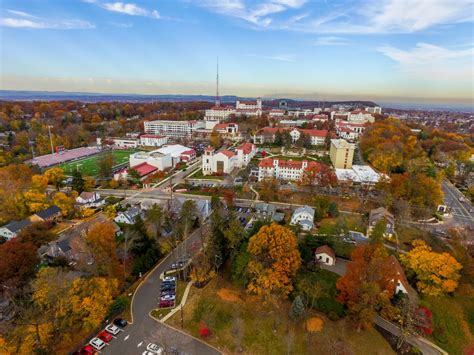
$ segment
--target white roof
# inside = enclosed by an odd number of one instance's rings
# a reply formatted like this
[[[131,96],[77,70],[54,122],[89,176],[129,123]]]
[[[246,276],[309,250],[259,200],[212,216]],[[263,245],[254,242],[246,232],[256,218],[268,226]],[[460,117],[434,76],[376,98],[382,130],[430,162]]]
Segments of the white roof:
[[[191,150],[192,149],[187,147],[177,144],[173,145],[166,145],[159,149],[155,150],[155,152],[158,152],[164,155],[170,155],[174,158],[180,157],[183,152]]]
[[[368,165],[353,165],[351,169],[335,169],[337,178],[340,181],[349,181],[365,183],[373,184],[378,182],[382,176],[374,170]]]

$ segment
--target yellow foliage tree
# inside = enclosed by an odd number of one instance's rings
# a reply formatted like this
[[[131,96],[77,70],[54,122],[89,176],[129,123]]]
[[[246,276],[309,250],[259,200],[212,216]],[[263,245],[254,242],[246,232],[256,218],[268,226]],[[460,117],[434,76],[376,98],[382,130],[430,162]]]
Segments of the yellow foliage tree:
[[[61,210],[63,216],[65,217],[72,216],[74,212],[74,206],[75,200],[78,195],[76,191],[72,191],[71,196],[69,196],[62,192],[56,192],[54,195],[52,200],[54,205],[58,206]]]
[[[23,194],[23,200],[26,206],[31,213],[35,213],[45,209],[49,206],[46,195],[44,192],[38,192],[31,190],[29,190]]]
[[[60,187],[65,178],[64,171],[64,170],[58,167],[54,167],[49,169],[45,171],[44,176],[48,178],[49,183],[53,185],[58,188]]]
[[[96,184],[96,180],[93,178],[89,176],[85,176],[84,179],[84,191],[90,191],[94,188]]]
[[[42,175],[33,175],[31,179],[31,190],[32,190],[43,193],[46,191],[48,184],[48,179],[46,176]]]
[[[445,293],[453,292],[457,287],[460,276],[459,272],[462,266],[455,258],[446,252],[440,253],[434,252],[423,240],[416,240],[412,243],[414,248],[405,255],[401,255],[402,262],[408,270],[414,273],[417,279],[417,288],[422,293],[431,296],[436,296]]]
[[[293,289],[292,280],[301,265],[301,260],[296,237],[291,230],[274,223],[270,225],[262,227],[259,232],[250,238],[247,250],[251,257],[247,267],[250,274],[250,281],[248,285],[248,291],[265,297],[271,294],[279,294],[285,299]]]

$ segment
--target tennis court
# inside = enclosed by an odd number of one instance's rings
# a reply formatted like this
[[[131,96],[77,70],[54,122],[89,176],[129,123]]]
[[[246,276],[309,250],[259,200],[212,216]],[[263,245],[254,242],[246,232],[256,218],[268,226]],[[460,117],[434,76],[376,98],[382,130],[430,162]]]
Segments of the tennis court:
[[[83,175],[88,176],[97,176],[99,172],[99,168],[98,163],[101,158],[108,153],[103,153],[74,161],[69,162],[58,165],[64,170],[65,174],[70,176],[74,171],[79,170]],[[115,167],[128,162],[129,156],[137,150],[114,150],[110,152],[112,154],[114,161],[114,167]]]

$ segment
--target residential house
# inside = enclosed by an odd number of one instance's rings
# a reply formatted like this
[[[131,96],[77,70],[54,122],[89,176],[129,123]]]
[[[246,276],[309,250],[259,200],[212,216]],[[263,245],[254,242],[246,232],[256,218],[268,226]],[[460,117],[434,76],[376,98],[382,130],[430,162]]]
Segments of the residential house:
[[[312,229],[314,226],[314,218],[315,210],[309,206],[305,205],[305,206],[300,207],[295,210],[292,216],[290,224],[293,225],[299,225],[304,231],[308,231]]]
[[[396,282],[395,295],[396,293],[401,292],[405,294],[408,294],[411,289],[411,287],[409,284],[403,269],[396,257],[392,255],[389,257],[389,261],[391,265],[395,270],[397,275],[397,279],[392,281]]]
[[[256,218],[261,219],[271,220],[276,211],[276,207],[273,205],[268,203],[262,202],[255,204],[256,216]]]
[[[384,219],[386,223],[386,229],[385,227],[384,237],[390,239],[394,236],[395,232],[395,220],[394,215],[389,212],[383,207],[371,210],[369,216],[369,224],[367,232],[367,235],[370,236],[375,226],[380,220]]]
[[[62,212],[61,210],[58,206],[54,205],[50,207],[37,213],[29,217],[30,221],[33,222],[57,222],[61,220],[62,218]]]
[[[19,221],[12,221],[5,225],[1,227],[0,228],[0,237],[2,237],[8,240],[10,240],[15,237],[19,234],[21,230],[30,225],[31,225],[31,221],[29,220],[23,220]]]
[[[115,223],[130,224],[128,225],[135,224],[135,223],[139,215],[140,217],[142,213],[142,210],[138,207],[134,206],[129,208],[125,211],[121,211],[117,213],[117,215],[114,219]]]
[[[315,250],[315,260],[316,262],[321,263],[328,266],[334,266],[336,263],[336,257],[335,253],[330,247],[326,245],[322,245]]]
[[[76,203],[82,207],[89,208],[94,208],[99,207],[105,204],[105,200],[102,198],[98,192],[87,192],[83,191],[76,199]]]

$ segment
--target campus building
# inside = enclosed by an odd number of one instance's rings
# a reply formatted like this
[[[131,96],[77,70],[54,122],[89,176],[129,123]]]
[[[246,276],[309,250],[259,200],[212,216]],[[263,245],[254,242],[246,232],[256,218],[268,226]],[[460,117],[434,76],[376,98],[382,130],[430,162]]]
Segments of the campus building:
[[[352,166],[353,158],[354,154],[355,146],[354,144],[350,143],[343,139],[331,139],[330,152],[330,158],[333,165],[335,169],[350,169]]]
[[[282,160],[271,158],[267,158],[260,161],[259,166],[258,177],[258,181],[262,181],[266,178],[274,178],[279,180],[294,181],[298,181],[302,179],[305,171],[309,169],[320,169],[320,165],[318,162],[305,160],[301,161],[286,160]]]
[[[256,147],[251,143],[246,142],[242,144],[233,151],[227,150],[216,152],[214,148],[210,147],[206,149],[202,158],[202,171],[204,175],[219,174],[229,174],[233,169],[247,166],[250,161],[254,156],[256,152]]]
[[[292,139],[292,142],[295,143],[300,139],[303,134],[309,136],[311,141],[311,145],[317,146],[320,145],[324,145],[325,141],[328,131],[326,130],[309,129],[295,128],[285,128],[269,127],[265,127],[256,132],[253,138],[255,144],[274,143],[276,138],[277,134],[284,134],[289,133]]]
[[[173,137],[178,138],[183,137],[187,137],[191,136],[193,132],[197,129],[201,129],[205,127],[204,121],[182,121],[160,120],[153,121],[144,121],[144,129],[145,133],[153,135],[160,135],[168,137]]]

